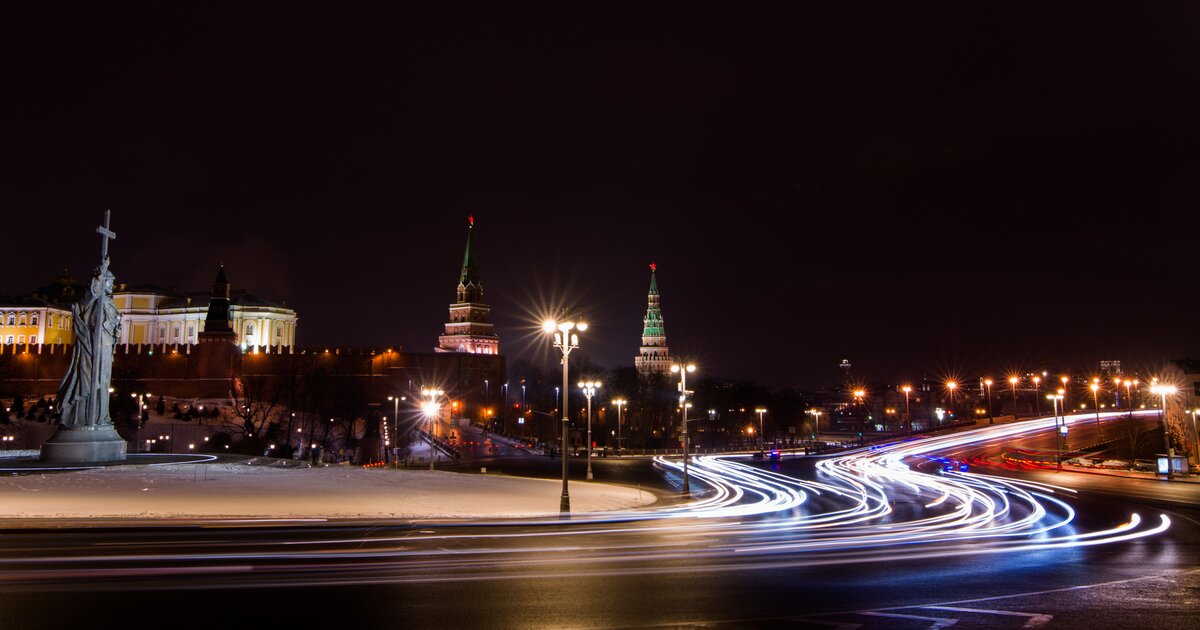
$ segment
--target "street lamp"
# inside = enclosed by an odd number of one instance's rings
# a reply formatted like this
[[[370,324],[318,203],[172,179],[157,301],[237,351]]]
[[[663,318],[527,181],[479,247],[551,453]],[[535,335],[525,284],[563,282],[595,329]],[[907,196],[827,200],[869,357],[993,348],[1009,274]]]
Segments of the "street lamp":
[[[1013,410],[1013,417],[1016,418],[1018,413],[1017,392],[1017,386],[1019,382],[1019,376],[1013,375],[1008,379],[1010,384],[1014,405]]]
[[[983,381],[987,391],[988,408],[989,424],[994,424],[994,419],[991,394],[991,387],[994,381],[990,378],[987,378]]]
[[[406,400],[406,396],[388,396],[387,399],[394,402],[393,429],[391,439],[393,445],[392,452],[394,467],[398,469],[398,454],[399,450],[398,445],[398,406],[401,401]]]
[[[814,416],[814,420],[815,430],[814,439],[819,439],[819,418],[822,413],[819,409],[811,409],[806,412]]]
[[[615,399],[611,404],[618,406],[617,447],[617,455],[620,455],[622,447],[621,426],[622,410],[627,401],[623,399]]]
[[[866,427],[866,419],[862,405],[866,392],[862,389],[857,389],[852,392],[856,402],[856,407],[858,407],[858,413],[861,423],[859,435],[860,439],[860,445],[862,445],[864,440],[864,435]]]
[[[686,498],[690,493],[688,473],[688,462],[690,449],[688,439],[688,415],[687,411],[690,405],[687,401],[687,397],[694,392],[687,389],[686,378],[687,373],[694,372],[697,367],[693,364],[672,363],[670,369],[672,373],[679,373],[680,381],[678,385],[679,397],[679,402],[682,408],[682,427],[684,454],[683,461],[684,465],[683,486],[683,494]]]
[[[904,385],[899,389],[904,393],[906,404],[905,410],[905,415],[908,422],[908,434],[911,435],[912,431],[912,422],[909,403],[910,395],[913,388],[909,385]]]
[[[438,399],[445,394],[442,389],[422,388],[421,392],[426,400],[422,408],[426,419],[428,432],[428,439],[430,450],[430,470],[434,471],[435,453],[436,454],[433,433],[433,421],[439,414],[441,405]]]
[[[767,410],[764,408],[756,408],[755,411],[759,416],[760,422],[759,435],[760,433],[760,441],[765,449],[765,435],[763,419],[765,414]]]
[[[587,400],[587,469],[586,478],[589,482],[593,480],[592,463],[591,465],[592,453],[592,438],[591,434],[592,416],[592,399],[601,383],[593,381],[579,382],[579,387],[583,392]]]
[[[1041,380],[1042,380],[1040,376],[1035,376],[1031,379],[1034,385],[1035,393],[1035,400],[1036,410],[1035,415],[1040,417],[1040,384]]]
[[[1095,414],[1097,427],[1100,427],[1100,416],[1098,398],[1098,393],[1100,389],[1100,385],[1096,381],[1099,379],[1096,379],[1090,386],[1094,396]]]
[[[569,368],[569,355],[571,351],[579,347],[577,334],[571,333],[572,330],[585,331],[588,327],[588,323],[571,321],[557,322],[553,320],[544,320],[543,325],[543,331],[548,334],[554,333],[554,342],[553,346],[561,351],[563,357],[561,361],[563,374],[562,393],[562,428],[561,439],[562,471],[562,492],[560,502],[560,514],[567,515],[570,511],[570,501],[568,487],[568,463],[567,444],[569,384],[568,372]]]
[[[1062,468],[1062,448],[1059,441],[1062,435],[1065,435],[1066,426],[1065,425],[1065,407],[1064,410],[1063,426],[1059,429],[1058,416],[1058,404],[1064,397],[1063,390],[1059,389],[1057,394],[1048,394],[1046,398],[1052,400],[1054,408],[1054,412],[1056,432],[1056,436],[1057,466],[1060,471]]]
[[[953,411],[954,401],[954,393],[958,385],[956,381],[950,380],[945,385],[949,393],[949,407],[951,412]]]
[[[1171,444],[1170,434],[1165,411],[1166,397],[1177,393],[1176,386],[1156,383],[1151,386],[1151,392],[1160,395],[1160,414],[1164,432],[1164,440],[1167,451],[1168,460],[1167,471],[1167,480],[1173,479],[1173,464],[1174,450]]]

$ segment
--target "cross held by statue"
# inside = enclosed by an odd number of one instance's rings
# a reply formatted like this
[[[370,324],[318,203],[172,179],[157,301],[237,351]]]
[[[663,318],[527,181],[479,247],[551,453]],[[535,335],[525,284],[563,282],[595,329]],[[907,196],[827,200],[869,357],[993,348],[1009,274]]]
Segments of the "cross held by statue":
[[[104,217],[104,224],[96,228],[97,233],[101,234],[102,240],[102,249],[101,264],[108,256],[108,244],[110,239],[116,240],[116,233],[110,230],[110,210],[106,210]]]

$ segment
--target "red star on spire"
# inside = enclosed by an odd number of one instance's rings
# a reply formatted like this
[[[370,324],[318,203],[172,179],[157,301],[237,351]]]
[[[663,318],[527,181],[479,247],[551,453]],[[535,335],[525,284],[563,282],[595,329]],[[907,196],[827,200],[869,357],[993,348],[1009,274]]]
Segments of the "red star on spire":
[[[654,263],[650,263],[650,267],[652,271],[653,272],[651,273],[656,272],[656,264]]]
[[[473,215],[469,215],[468,219],[469,221],[469,225],[473,227],[474,222],[474,218]]]

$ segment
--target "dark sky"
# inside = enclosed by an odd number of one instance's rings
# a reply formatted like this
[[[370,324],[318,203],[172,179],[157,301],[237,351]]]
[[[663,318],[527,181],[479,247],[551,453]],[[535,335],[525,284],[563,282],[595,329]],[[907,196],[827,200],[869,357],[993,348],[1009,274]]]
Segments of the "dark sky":
[[[1148,368],[1171,356],[1200,355],[1196,235],[1200,202],[1200,5],[1160,3],[1068,6],[837,2],[792,11],[696,14],[685,5],[661,12],[597,13],[386,13],[117,13],[9,15],[0,23],[0,210],[4,219],[0,292],[19,293],[50,280],[64,264],[83,277],[98,256],[94,227],[107,207],[114,215],[114,267],[120,281],[205,290],[222,260],[234,285],[298,308],[300,344],[395,344],[426,352],[436,343],[457,278],[468,214],[476,215],[478,263],[506,354],[551,362],[531,327],[551,303],[577,304],[594,325],[582,342],[589,359],[612,366],[631,363],[638,347],[650,262],[657,262],[670,348],[695,358],[707,373],[804,387],[835,383],[839,359],[849,357],[864,377],[900,378],[1057,365],[1086,370],[1105,357]]]

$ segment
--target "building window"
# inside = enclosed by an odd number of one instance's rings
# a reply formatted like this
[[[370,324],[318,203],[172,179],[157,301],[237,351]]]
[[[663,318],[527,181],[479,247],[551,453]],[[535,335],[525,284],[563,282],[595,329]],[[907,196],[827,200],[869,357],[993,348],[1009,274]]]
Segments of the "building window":
[[[159,328],[159,341],[165,341],[166,337],[166,330],[164,325],[160,325]]]
[[[276,343],[282,343],[283,329],[281,325],[277,325],[275,331]]]
[[[39,315],[35,313],[31,315],[30,325],[33,326],[37,326],[39,323]]]
[[[18,338],[18,344],[24,344],[25,342],[25,335],[19,335]]]
[[[173,340],[176,342],[180,342],[181,328],[176,324],[173,328]]]
[[[22,326],[26,326],[27,324],[27,320],[26,316],[23,312],[20,316],[18,325]]]
[[[6,339],[6,344],[9,345],[13,345],[14,343],[14,339],[13,335],[8,335]]]
[[[29,343],[32,344],[36,344],[38,343],[36,335],[31,335],[30,338]]]
[[[187,336],[189,341],[193,341],[195,338],[195,330],[194,325],[189,325],[187,331]]]
[[[7,324],[10,326],[15,325],[16,320],[14,314],[10,313],[8,316]]]

